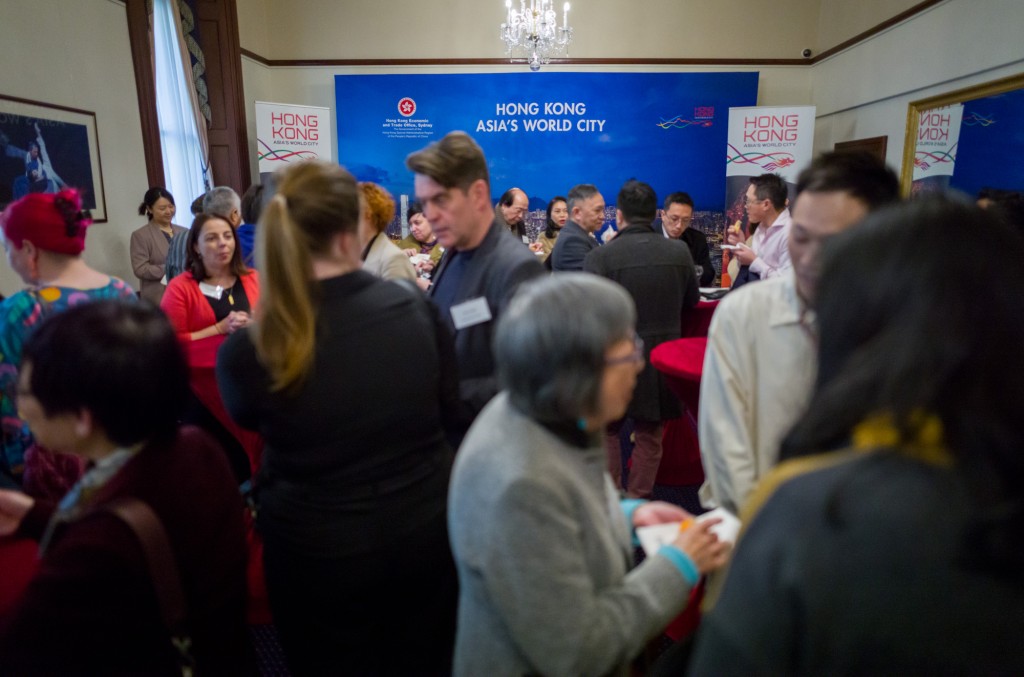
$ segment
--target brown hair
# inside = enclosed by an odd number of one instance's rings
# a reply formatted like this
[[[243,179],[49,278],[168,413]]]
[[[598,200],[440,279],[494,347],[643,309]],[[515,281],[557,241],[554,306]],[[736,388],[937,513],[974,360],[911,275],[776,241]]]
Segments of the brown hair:
[[[275,173],[274,180],[278,190],[267,202],[258,227],[256,256],[263,279],[261,294],[261,313],[253,330],[253,340],[260,360],[270,374],[272,391],[295,390],[302,384],[312,367],[315,349],[315,308],[312,255],[328,251],[332,238],[341,233],[356,233],[360,216],[360,192],[353,176],[337,164],[320,161],[293,163]]]
[[[196,216],[188,233],[186,244],[186,269],[191,272],[194,279],[198,281],[205,280],[208,276],[205,266],[200,255],[195,251],[204,225],[214,219],[223,221],[228,224],[231,230],[235,245],[229,267],[232,275],[239,276],[249,274],[250,271],[243,262],[241,248],[238,242],[236,230],[225,217],[203,212]]]
[[[483,151],[469,135],[461,131],[454,131],[449,133],[439,141],[433,143],[422,149],[407,156],[405,165],[415,173],[429,177],[446,189],[456,187],[464,192],[476,181],[481,179],[489,186],[489,176],[487,164]]]

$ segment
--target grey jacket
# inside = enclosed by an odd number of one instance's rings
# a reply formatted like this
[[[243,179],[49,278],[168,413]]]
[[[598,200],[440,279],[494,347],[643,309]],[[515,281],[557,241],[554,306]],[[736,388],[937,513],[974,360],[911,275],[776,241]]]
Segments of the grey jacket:
[[[628,662],[685,606],[690,585],[670,561],[657,554],[634,569],[629,529],[606,470],[605,452],[600,446],[583,449],[570,445],[514,408],[503,391],[484,409],[469,432],[457,456],[449,496],[449,532],[461,584],[454,669],[455,675],[585,675],[628,674]]]

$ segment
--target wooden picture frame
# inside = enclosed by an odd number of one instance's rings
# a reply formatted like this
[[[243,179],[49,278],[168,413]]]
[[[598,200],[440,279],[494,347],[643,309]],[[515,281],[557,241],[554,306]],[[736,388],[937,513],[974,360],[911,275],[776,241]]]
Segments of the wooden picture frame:
[[[0,94],[0,208],[30,192],[55,192],[66,186],[77,188],[82,194],[83,206],[91,211],[94,222],[107,222],[107,216],[96,117],[94,112]]]
[[[879,136],[862,139],[834,143],[834,150],[837,152],[865,152],[878,159],[884,165],[886,161],[887,143],[888,136]]]

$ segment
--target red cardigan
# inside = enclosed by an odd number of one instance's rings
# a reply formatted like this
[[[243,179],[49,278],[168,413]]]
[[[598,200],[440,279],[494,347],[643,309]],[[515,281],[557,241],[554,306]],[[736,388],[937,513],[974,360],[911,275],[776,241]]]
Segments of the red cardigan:
[[[174,329],[185,350],[191,367],[207,367],[212,368],[215,364],[217,351],[226,338],[227,334],[217,335],[196,341],[191,340],[190,334],[213,325],[216,319],[212,308],[200,290],[199,284],[189,271],[173,278],[168,284],[160,306],[169,318]],[[260,292],[259,274],[251,268],[249,273],[241,277],[244,290],[254,313],[258,307]]]
[[[185,272],[172,279],[168,284],[160,305],[168,317],[186,354],[190,368],[190,385],[195,395],[229,432],[237,438],[249,457],[253,474],[258,470],[263,446],[262,438],[258,434],[241,428],[231,418],[224,407],[214,373],[217,352],[228,334],[216,335],[195,341],[189,335],[213,325],[216,321],[213,309],[200,290],[199,285],[190,272]],[[258,308],[260,289],[258,273],[251,268],[249,272],[241,277],[243,286],[253,312]]]

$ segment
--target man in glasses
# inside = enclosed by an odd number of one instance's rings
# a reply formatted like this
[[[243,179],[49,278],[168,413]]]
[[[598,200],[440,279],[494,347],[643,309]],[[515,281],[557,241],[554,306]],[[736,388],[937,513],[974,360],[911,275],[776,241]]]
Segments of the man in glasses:
[[[751,179],[745,197],[745,206],[749,224],[759,224],[750,247],[744,245],[742,232],[729,232],[727,236],[728,244],[737,246],[733,254],[742,267],[735,288],[749,281],[767,279],[779,276],[791,266],[787,244],[791,222],[791,216],[787,204],[788,189],[784,180],[776,174],[763,174]]]
[[[633,420],[635,444],[626,488],[628,497],[650,498],[662,454],[662,422],[682,415],[679,399],[668,388],[662,375],[649,364],[650,349],[666,341],[680,338],[681,315],[698,303],[699,293],[693,260],[687,245],[677,240],[665,240],[662,234],[651,229],[657,210],[657,200],[654,190],[647,183],[631,180],[625,183],[618,194],[616,205],[617,236],[607,244],[592,250],[584,259],[583,270],[606,277],[622,285],[632,295],[637,311],[636,333],[642,341],[637,343],[637,359],[645,359],[626,416]],[[608,427],[605,440],[609,470],[616,485],[620,487],[623,462],[619,435],[624,421],[618,421]]]
[[[680,240],[687,244],[699,275],[700,285],[705,287],[711,285],[714,280],[715,274],[706,235],[701,231],[690,227],[693,219],[694,203],[689,194],[684,192],[673,192],[665,199],[662,213],[661,228],[663,234],[666,238]]]
[[[778,463],[780,442],[807,405],[817,370],[814,295],[820,274],[821,246],[831,237],[859,223],[870,212],[898,199],[899,186],[895,174],[872,156],[862,153],[827,153],[817,158],[799,177],[786,258],[793,264],[779,276],[730,293],[716,310],[711,324],[701,383],[699,418],[699,439],[706,480],[699,493],[704,507],[723,507],[736,514],[742,509],[758,480]]]

